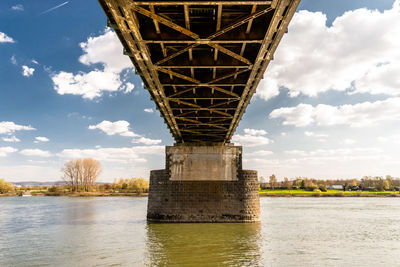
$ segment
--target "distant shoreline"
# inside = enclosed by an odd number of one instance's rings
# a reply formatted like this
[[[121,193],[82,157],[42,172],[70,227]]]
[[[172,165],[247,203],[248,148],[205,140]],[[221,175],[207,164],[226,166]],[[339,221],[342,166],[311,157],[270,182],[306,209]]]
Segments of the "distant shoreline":
[[[378,192],[360,191],[351,191],[331,190],[327,190],[327,192],[316,191],[294,190],[261,190],[259,195],[262,197],[400,197],[399,191],[382,191]]]
[[[112,193],[90,192],[85,192],[63,193],[53,193],[48,192],[44,193],[32,193],[29,195],[20,195],[16,193],[0,194],[0,197],[10,197],[14,196],[25,197],[35,197],[39,196],[58,197],[116,197],[120,196],[131,197],[147,197],[149,193],[140,193],[142,194],[136,193]]]
[[[381,198],[396,197],[400,197],[400,194],[390,194],[384,195],[372,194],[352,195],[346,195],[340,196],[329,194],[314,195],[310,194],[309,195],[297,194],[261,194],[260,192],[259,196],[264,198],[265,197],[276,198],[283,197],[281,198],[288,197],[286,198],[296,197],[300,197],[298,198],[305,197],[315,198],[322,197],[329,197],[344,198],[348,198],[367,197],[376,197]]]
[[[393,197],[400,197],[400,192],[354,192],[350,191],[328,192],[303,192],[297,192],[294,190],[290,192],[275,191],[261,191],[259,194],[260,197],[325,197],[378,197],[382,198]],[[140,194],[136,193],[112,193],[90,192],[81,192],[79,193],[58,194],[56,193],[33,193],[29,196],[36,197],[34,196],[65,197],[148,197],[148,193],[144,193]],[[8,197],[19,196],[18,194],[12,193],[13,194],[7,193],[9,194],[0,194],[0,197]]]

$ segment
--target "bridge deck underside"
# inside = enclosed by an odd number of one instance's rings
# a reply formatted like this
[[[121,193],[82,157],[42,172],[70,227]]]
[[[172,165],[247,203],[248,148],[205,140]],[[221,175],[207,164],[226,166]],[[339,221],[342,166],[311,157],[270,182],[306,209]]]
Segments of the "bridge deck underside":
[[[276,48],[287,28],[300,0],[246,1],[145,1],[119,0],[99,0],[108,18],[109,26],[113,27],[124,47],[124,51],[131,59],[146,88],[147,88],[175,138],[178,143],[227,143],[231,138],[274,53]]]

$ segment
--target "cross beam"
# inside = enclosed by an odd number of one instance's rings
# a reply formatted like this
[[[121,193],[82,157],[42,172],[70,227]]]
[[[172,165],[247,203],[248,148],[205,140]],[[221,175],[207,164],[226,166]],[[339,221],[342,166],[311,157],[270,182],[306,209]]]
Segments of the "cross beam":
[[[283,35],[287,31],[289,23],[298,5],[301,0],[275,0],[269,1],[245,0],[196,0],[190,1],[156,0],[139,1],[133,0],[98,0],[107,15],[109,25],[114,29],[124,47],[124,54],[129,56],[146,89],[147,89],[164,119],[177,143],[193,142],[206,143],[212,142],[222,144],[229,142],[253,95]]]

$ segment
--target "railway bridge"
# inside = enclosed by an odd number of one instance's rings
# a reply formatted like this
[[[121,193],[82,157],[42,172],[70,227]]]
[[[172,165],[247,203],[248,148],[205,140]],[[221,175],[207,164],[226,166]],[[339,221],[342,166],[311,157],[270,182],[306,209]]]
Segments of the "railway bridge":
[[[259,207],[257,171],[242,170],[242,147],[232,145],[230,141],[268,65],[296,10],[300,0],[274,0],[270,1],[250,0],[194,0],[190,1],[158,0],[137,1],[133,0],[98,0],[108,19],[108,26],[114,29],[124,48],[123,53],[130,57],[136,71],[164,119],[176,142],[173,146],[166,146],[166,169],[152,171],[150,175],[150,188],[147,217],[148,221],[163,222],[253,222],[259,220]]]

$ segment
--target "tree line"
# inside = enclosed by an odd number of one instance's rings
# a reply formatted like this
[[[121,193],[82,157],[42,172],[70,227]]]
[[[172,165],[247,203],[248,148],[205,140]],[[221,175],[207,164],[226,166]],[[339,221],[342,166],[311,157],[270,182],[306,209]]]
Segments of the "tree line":
[[[14,187],[11,182],[7,181],[4,179],[0,179],[0,194],[4,194],[9,193],[14,191]]]
[[[147,193],[149,190],[149,182],[143,178],[124,178],[114,179],[114,183],[100,183],[96,181],[102,172],[101,164],[97,160],[90,158],[85,158],[81,159],[74,159],[66,162],[61,170],[62,174],[62,179],[66,184],[47,186],[33,186],[29,187],[23,186],[15,186],[10,182],[0,178],[0,194],[14,193],[21,195],[28,190],[38,194],[53,195],[63,195],[76,192],[80,194],[83,192],[108,193],[112,194],[117,193],[133,193],[138,194]]]
[[[293,179],[289,179],[285,176],[282,181],[278,181],[277,177],[273,173],[267,181],[264,177],[260,177],[260,187],[263,189],[301,189],[311,191],[318,189],[322,191],[326,191],[330,187],[336,185],[340,185],[344,191],[352,190],[373,191],[400,191],[400,178],[395,178],[389,175],[385,177],[379,176],[365,176],[359,180],[355,178],[353,179],[326,179],[328,180],[310,178],[304,177],[297,177]]]

